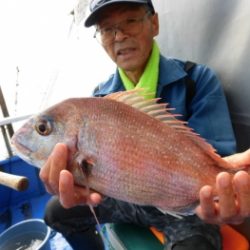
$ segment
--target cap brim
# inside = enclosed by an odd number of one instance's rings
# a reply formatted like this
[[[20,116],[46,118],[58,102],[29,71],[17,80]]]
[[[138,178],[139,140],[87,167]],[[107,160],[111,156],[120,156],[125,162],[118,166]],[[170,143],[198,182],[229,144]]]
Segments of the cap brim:
[[[145,0],[136,0],[138,1],[132,0],[113,0],[111,1],[110,1],[101,5],[100,7],[95,9],[86,19],[84,23],[85,27],[89,27],[96,24],[97,20],[98,13],[103,9],[109,5],[111,5],[117,3],[131,3],[146,4],[149,2]]]

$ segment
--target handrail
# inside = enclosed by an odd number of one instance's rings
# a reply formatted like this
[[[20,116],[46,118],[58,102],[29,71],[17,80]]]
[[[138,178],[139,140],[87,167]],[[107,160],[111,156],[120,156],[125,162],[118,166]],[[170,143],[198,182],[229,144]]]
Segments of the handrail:
[[[17,122],[28,119],[29,118],[33,115],[30,114],[28,115],[19,116],[13,117],[5,117],[0,119],[0,126],[5,126],[3,125],[11,124],[15,122]]]

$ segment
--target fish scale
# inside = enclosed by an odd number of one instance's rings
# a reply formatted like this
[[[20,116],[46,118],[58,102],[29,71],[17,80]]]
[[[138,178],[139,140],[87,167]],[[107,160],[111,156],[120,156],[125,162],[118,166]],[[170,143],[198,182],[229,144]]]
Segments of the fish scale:
[[[200,187],[211,184],[214,188],[216,175],[221,171],[236,172],[230,164],[223,160],[207,142],[193,132],[184,122],[177,119],[178,115],[171,114],[171,109],[162,104],[157,103],[158,99],[152,100],[144,99],[140,90],[115,93],[102,98],[95,97],[87,98],[74,98],[63,101],[53,106],[32,118],[17,131],[11,140],[18,154],[25,160],[38,167],[43,166],[56,143],[61,142],[67,144],[70,153],[69,158],[68,169],[73,173],[76,184],[88,187],[108,196],[140,205],[154,206],[162,210],[177,214],[181,213],[185,214],[190,212],[198,201]]]

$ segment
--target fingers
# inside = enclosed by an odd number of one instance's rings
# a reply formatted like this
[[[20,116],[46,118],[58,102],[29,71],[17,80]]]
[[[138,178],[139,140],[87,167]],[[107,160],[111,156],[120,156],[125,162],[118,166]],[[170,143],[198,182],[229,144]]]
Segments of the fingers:
[[[250,164],[250,149],[248,149],[248,150],[241,153],[239,153],[226,157],[223,158],[230,163],[235,167],[239,168],[242,167],[242,168],[248,166],[249,168]]]
[[[249,216],[250,214],[250,178],[249,174],[243,171],[238,171],[240,172],[236,173],[233,180],[239,208],[239,212],[242,217],[244,218]]]
[[[216,202],[214,199],[212,187],[208,186],[203,187],[200,192],[200,205],[197,209],[197,215],[205,221],[209,223],[216,224],[230,223],[237,224],[242,222],[242,217],[239,213],[239,207],[238,202],[236,198],[234,189],[233,184],[233,177],[229,174],[225,172],[217,174],[216,181],[216,188],[218,197]]]
[[[95,205],[101,202],[102,198],[100,194],[96,193],[74,184],[74,179],[72,173],[67,170],[68,150],[67,146],[59,142],[54,148],[53,152],[52,152],[47,161],[40,171],[40,177],[44,184],[46,189],[49,193],[58,195],[62,204],[65,208],[69,208],[77,205],[84,204],[89,203],[87,204]]]
[[[44,183],[46,189],[49,193],[54,194],[58,194],[59,190],[58,188],[59,186],[59,175],[61,171],[67,167],[68,150],[66,145],[61,143],[58,143],[54,148],[52,152],[44,166],[41,169],[39,174],[41,179]]]
[[[94,206],[99,205],[97,204],[101,203],[102,199],[103,198],[101,194],[95,192],[91,192],[89,195],[88,199],[88,203]]]
[[[72,174],[65,170],[62,170],[60,174],[59,189],[59,196],[61,204],[66,208],[69,208],[74,206],[74,204],[80,203],[80,197],[77,191],[78,190],[75,190],[73,178]]]
[[[206,221],[209,223],[217,223],[214,220],[215,217],[217,220],[217,215],[218,211],[217,210],[216,205],[214,202],[214,200],[212,192],[212,187],[210,186],[205,186],[201,188],[200,193],[200,205],[197,207],[196,212],[199,217],[205,221]]]
[[[219,208],[220,222],[229,223],[231,222],[232,218],[234,218],[238,213],[238,206],[234,191],[234,189],[232,183],[232,176],[229,174],[224,172],[219,174],[218,173],[216,180],[216,188],[218,192],[219,202]]]
[[[74,185],[74,182],[72,174],[68,171],[66,170],[62,170],[60,174],[59,187],[59,196],[61,204],[66,208],[69,208],[78,205],[85,204],[87,203],[92,205],[96,205],[100,203],[102,198],[100,194],[92,192],[90,190],[80,187]]]
[[[200,191],[200,205],[197,207],[196,212],[199,217],[208,223],[219,224],[225,223],[232,224],[239,224],[243,222],[245,218],[250,215],[250,176],[245,171],[240,171],[233,176],[228,173],[221,173],[217,175],[216,182],[216,188],[218,196],[218,201],[214,200],[212,187],[208,186],[202,187]]]

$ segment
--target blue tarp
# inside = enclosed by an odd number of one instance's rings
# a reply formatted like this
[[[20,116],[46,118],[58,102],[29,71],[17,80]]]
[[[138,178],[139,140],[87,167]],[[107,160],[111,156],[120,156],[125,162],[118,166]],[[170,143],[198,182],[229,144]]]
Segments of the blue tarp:
[[[29,180],[29,186],[27,190],[22,192],[19,192],[12,189],[4,186],[0,186],[0,233],[9,226],[22,220],[36,217],[37,218],[42,218],[45,205],[50,196],[46,191],[42,183],[39,178],[39,170],[29,165],[17,157],[12,157],[8,159],[0,162],[0,170],[5,172],[23,176],[27,177]]]
[[[15,156],[8,159],[0,162],[0,171],[4,171],[4,172],[27,177],[29,180],[29,187],[26,191],[20,192],[14,190],[4,186],[0,185],[0,234],[9,227],[14,224],[23,220],[33,218],[43,218],[44,213],[44,209],[48,200],[50,196],[46,191],[42,182],[39,177],[39,170],[23,161],[19,158]],[[50,242],[51,250],[71,250],[71,248],[64,239],[61,234],[52,232]]]

